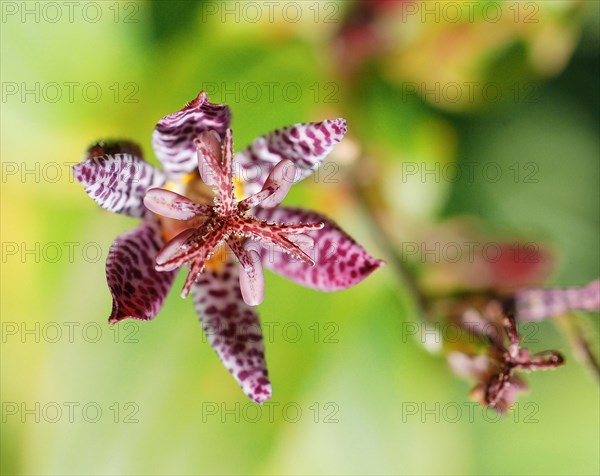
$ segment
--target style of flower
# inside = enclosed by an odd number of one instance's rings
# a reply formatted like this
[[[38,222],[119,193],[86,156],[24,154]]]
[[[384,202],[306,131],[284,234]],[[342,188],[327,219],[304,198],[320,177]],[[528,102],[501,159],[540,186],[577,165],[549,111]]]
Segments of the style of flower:
[[[515,402],[519,394],[527,391],[528,387],[526,381],[516,375],[516,372],[530,372],[542,370],[555,369],[563,365],[564,359],[561,354],[555,351],[547,351],[531,354],[528,349],[522,348],[514,315],[513,303],[509,301],[502,304],[498,301],[492,300],[485,305],[481,314],[472,308],[465,313],[463,323],[473,334],[486,344],[486,353],[471,353],[462,351],[453,351],[448,356],[448,362],[456,374],[473,380],[477,383],[470,393],[471,398],[483,405],[493,408],[504,414]]]
[[[311,175],[346,133],[346,122],[342,119],[292,125],[260,137],[234,156],[229,106],[211,103],[203,91],[196,99],[158,122],[152,137],[153,148],[165,172],[144,161],[139,146],[128,141],[100,142],[90,147],[84,160],[73,168],[75,178],[85,186],[85,190],[102,208],[145,220],[138,227],[118,237],[111,248],[106,263],[107,282],[113,298],[113,308],[109,321],[112,325],[126,318],[150,320],[160,311],[179,267],[189,265],[189,272],[181,296],[192,293],[195,307],[209,341],[224,364],[248,396],[259,404],[271,397],[260,322],[253,306],[262,302],[264,294],[263,266],[302,285],[321,291],[337,291],[356,285],[383,263],[371,256],[332,221],[315,212],[279,206],[292,184]]]
[[[530,372],[542,370],[554,369],[564,364],[564,359],[561,354],[555,351],[547,351],[531,354],[527,349],[520,346],[519,336],[513,315],[506,315],[503,320],[505,334],[508,342],[506,346],[501,341],[495,342],[493,349],[496,359],[500,364],[496,372],[489,379],[485,388],[485,402],[492,407],[498,406],[499,402],[507,400],[505,393],[510,393],[510,387],[514,385],[514,371],[523,371]]]

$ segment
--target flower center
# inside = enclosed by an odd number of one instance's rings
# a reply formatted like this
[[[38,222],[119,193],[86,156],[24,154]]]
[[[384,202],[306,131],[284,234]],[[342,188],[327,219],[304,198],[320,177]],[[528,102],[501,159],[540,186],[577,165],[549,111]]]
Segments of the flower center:
[[[167,243],[156,257],[156,270],[169,271],[187,264],[190,269],[181,295],[185,298],[198,277],[215,258],[219,266],[229,259],[226,253],[215,253],[226,245],[240,263],[240,286],[244,300],[250,305],[260,304],[264,296],[264,283],[262,269],[262,257],[265,246],[253,246],[252,239],[262,245],[272,245],[308,264],[315,265],[305,248],[313,243],[304,233],[321,229],[324,223],[300,224],[269,223],[248,213],[255,207],[272,208],[278,206],[289,190],[296,174],[296,169],[292,162],[284,160],[276,165],[267,178],[261,191],[238,202],[234,190],[240,186],[232,177],[232,133],[228,128],[223,141],[215,131],[204,131],[196,141],[199,163],[199,175],[185,177],[181,184],[147,190],[144,200],[146,207],[158,214]]]
[[[177,193],[194,202],[200,205],[211,206],[214,204],[214,193],[212,189],[203,183],[197,171],[185,175],[177,182],[171,181],[166,183],[163,187],[165,190]],[[165,244],[183,231],[190,228],[197,228],[205,221],[205,217],[200,215],[191,218],[187,220],[182,220],[157,213],[160,224],[161,232]]]

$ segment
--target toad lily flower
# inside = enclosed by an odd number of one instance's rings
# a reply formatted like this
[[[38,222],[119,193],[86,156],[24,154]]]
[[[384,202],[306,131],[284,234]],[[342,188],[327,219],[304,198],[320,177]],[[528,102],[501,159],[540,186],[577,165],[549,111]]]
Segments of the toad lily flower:
[[[248,396],[259,404],[271,397],[271,388],[265,363],[262,333],[254,306],[262,302],[264,294],[263,265],[279,274],[307,287],[322,291],[342,290],[356,285],[383,263],[371,256],[333,222],[318,213],[279,206],[292,184],[310,175],[344,136],[347,127],[343,119],[292,125],[258,138],[246,148],[234,155],[229,107],[211,103],[203,91],[182,109],[161,119],[156,126],[152,140],[154,150],[164,169],[164,173],[144,161],[139,146],[127,141],[100,142],[89,148],[85,160],[73,167],[74,176],[97,203],[107,210],[143,219],[143,224],[117,238],[110,250],[106,265],[107,282],[113,298],[113,308],[109,321],[112,325],[126,318],[150,320],[160,311],[179,267],[189,265],[189,272],[183,288],[182,297],[192,293],[195,307],[209,341],[224,364]]]

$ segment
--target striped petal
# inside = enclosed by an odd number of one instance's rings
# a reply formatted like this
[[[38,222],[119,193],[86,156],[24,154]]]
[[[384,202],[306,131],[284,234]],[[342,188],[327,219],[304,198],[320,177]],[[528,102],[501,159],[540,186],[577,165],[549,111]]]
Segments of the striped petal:
[[[207,94],[203,91],[199,94],[197,98],[187,104],[181,110],[168,115],[159,121],[153,133],[152,144],[156,155],[163,165],[164,169],[169,177],[175,179],[194,170],[198,164],[194,141],[203,131],[214,130],[223,137],[231,119],[231,113],[228,106],[220,104],[214,104],[209,101]]]
[[[86,193],[102,207],[112,212],[119,213],[138,218],[143,218],[151,216],[151,212],[144,206],[143,199],[146,192],[149,188],[158,187],[165,183],[165,177],[160,171],[142,159],[140,150],[135,144],[127,142],[115,143],[106,143],[102,142],[91,146],[88,150],[86,159],[73,167],[73,174],[76,180],[84,185]]]
[[[157,221],[151,220],[143,223],[136,228],[125,233],[117,238],[110,249],[106,264],[106,273],[108,285],[113,298],[113,307],[109,322],[115,323],[127,318],[150,320],[158,313],[170,289],[176,274],[174,271],[166,272],[159,272],[155,270],[155,257],[163,243]]]
[[[262,403],[271,397],[271,385],[269,381],[264,354],[264,347],[259,318],[255,311],[243,301],[239,281],[239,265],[228,261],[220,269],[205,272],[192,288],[196,310],[209,341],[223,363],[239,384],[247,396],[257,403]]]
[[[298,170],[294,183],[310,175],[317,169],[333,148],[343,137],[347,130],[346,121],[340,118],[333,120],[327,120],[316,123],[302,123],[280,129],[258,138],[250,146],[236,154],[234,159],[239,179],[244,183],[244,192],[247,197],[260,191],[271,171],[278,163],[284,159],[290,160]]]
[[[322,215],[317,213],[298,209],[280,207],[272,210],[259,208],[256,213],[256,217],[273,222],[282,222],[288,224],[301,223],[322,222],[326,225],[320,230],[308,231],[300,235],[307,253],[313,258],[316,265],[312,266],[270,246],[264,246],[262,254],[263,265],[279,274],[304,286],[323,291],[335,291],[345,289],[356,285],[384,263],[372,257],[357,243],[333,222]],[[314,240],[314,248],[310,250],[310,239]]]

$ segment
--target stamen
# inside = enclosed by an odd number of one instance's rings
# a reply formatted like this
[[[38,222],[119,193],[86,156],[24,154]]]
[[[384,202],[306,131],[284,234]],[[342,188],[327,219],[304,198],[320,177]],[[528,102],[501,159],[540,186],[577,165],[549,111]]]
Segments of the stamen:
[[[238,209],[240,212],[244,212],[260,204],[274,194],[279,189],[279,185],[275,184],[265,188],[264,188],[259,192],[241,201],[238,205]]]

